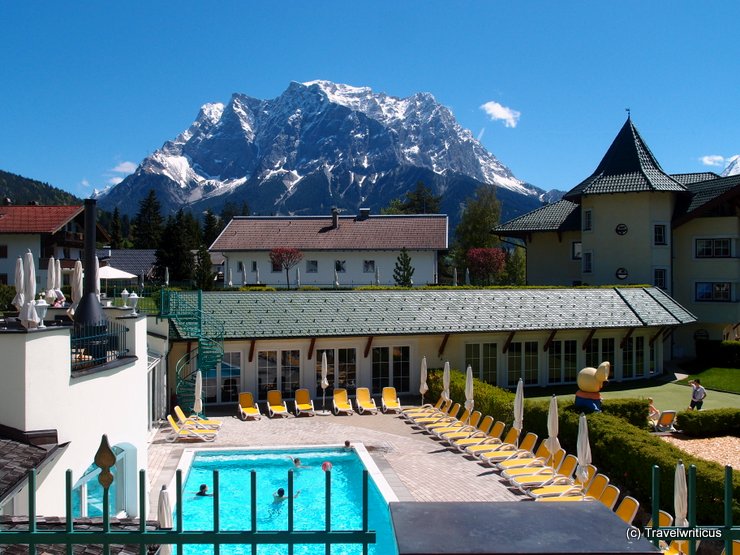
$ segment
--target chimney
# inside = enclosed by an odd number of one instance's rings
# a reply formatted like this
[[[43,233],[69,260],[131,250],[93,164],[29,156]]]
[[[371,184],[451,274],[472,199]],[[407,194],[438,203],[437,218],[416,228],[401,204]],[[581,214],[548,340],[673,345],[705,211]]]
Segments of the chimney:
[[[84,222],[85,235],[84,240],[84,253],[83,264],[84,268],[83,295],[73,317],[76,326],[98,326],[107,324],[99,301],[95,293],[96,278],[95,274],[96,234],[96,199],[85,199]]]
[[[338,229],[339,225],[339,211],[336,207],[332,207],[332,228],[334,229]]]
[[[359,211],[359,215],[357,219],[360,221],[368,219],[370,216],[370,208],[360,208]]]

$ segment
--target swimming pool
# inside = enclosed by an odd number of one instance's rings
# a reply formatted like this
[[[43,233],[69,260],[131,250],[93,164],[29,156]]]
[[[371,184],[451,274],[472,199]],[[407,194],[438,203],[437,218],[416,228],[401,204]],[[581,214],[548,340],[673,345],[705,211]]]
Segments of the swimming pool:
[[[213,470],[219,470],[220,494],[220,525],[222,530],[249,530],[251,521],[250,498],[250,471],[255,470],[257,477],[257,530],[287,530],[288,514],[288,501],[276,501],[273,495],[278,488],[288,489],[288,471],[294,469],[294,530],[322,530],[325,525],[325,474],[321,466],[326,460],[332,463],[332,490],[331,516],[332,530],[360,529],[362,525],[361,513],[362,501],[362,472],[366,467],[369,472],[369,528],[377,532],[377,543],[370,546],[369,553],[377,555],[395,555],[397,551],[387,502],[396,499],[364,447],[354,445],[352,449],[324,446],[311,448],[286,448],[263,450],[202,450],[186,451],[179,466],[188,469],[183,496],[183,522],[185,530],[211,530],[213,525],[213,498],[194,495],[202,484],[207,484],[212,491]],[[301,545],[294,548],[295,555],[324,555],[324,545]],[[332,555],[362,554],[362,547],[357,545],[334,545]],[[278,546],[260,546],[257,550],[258,555],[280,555],[289,553],[286,545]],[[238,555],[251,553],[250,546],[222,545],[221,553]],[[187,546],[184,551],[188,555],[200,555],[214,552],[212,546]],[[291,457],[300,457],[301,467],[296,469]]]

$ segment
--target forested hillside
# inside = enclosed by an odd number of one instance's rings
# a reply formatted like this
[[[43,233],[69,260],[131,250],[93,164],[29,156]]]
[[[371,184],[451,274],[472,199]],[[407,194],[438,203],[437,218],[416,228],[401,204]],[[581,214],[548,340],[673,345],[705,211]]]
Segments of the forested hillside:
[[[43,205],[61,205],[82,204],[82,200],[67,192],[45,183],[0,170],[0,202],[4,199],[9,198],[14,205],[24,205],[35,201]]]

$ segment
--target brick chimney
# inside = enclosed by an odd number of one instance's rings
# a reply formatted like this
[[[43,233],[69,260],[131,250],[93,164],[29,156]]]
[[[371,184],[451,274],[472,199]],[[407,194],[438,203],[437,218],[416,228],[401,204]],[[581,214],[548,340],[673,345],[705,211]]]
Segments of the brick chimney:
[[[334,207],[332,209],[332,228],[334,229],[338,229],[339,225],[339,212],[338,208]]]

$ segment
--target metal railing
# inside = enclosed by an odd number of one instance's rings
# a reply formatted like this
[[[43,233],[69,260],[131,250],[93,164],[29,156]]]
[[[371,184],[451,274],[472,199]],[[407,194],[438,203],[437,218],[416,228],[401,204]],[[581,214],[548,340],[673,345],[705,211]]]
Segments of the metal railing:
[[[121,323],[110,321],[106,321],[98,324],[74,325],[71,332],[70,342],[72,359],[71,367],[72,371],[80,370],[105,364],[112,362],[128,354],[126,335],[129,329]]]
[[[687,490],[687,514],[688,526],[684,527],[674,526],[659,526],[660,494],[660,467],[654,465],[652,469],[652,525],[644,530],[656,547],[662,541],[658,534],[654,534],[656,530],[675,531],[669,539],[688,543],[688,555],[696,555],[697,544],[701,537],[711,538],[718,537],[723,538],[725,553],[729,554],[733,553],[732,547],[733,537],[740,538],[740,525],[733,527],[733,470],[731,466],[725,466],[724,481],[724,526],[697,525],[696,465],[690,465],[688,469]]]
[[[325,471],[325,520],[323,529],[309,530],[296,530],[294,526],[294,490],[293,471],[288,471],[287,518],[287,530],[259,530],[257,523],[257,478],[255,470],[250,472],[250,527],[244,530],[220,530],[220,496],[218,471],[213,471],[213,526],[211,530],[185,530],[183,522],[182,473],[179,469],[176,474],[176,495],[174,529],[148,530],[146,518],[140,518],[138,530],[111,530],[109,490],[114,478],[109,469],[115,464],[116,458],[108,445],[107,437],[104,435],[94,462],[102,469],[97,479],[103,488],[103,516],[100,530],[93,530],[87,523],[82,530],[74,527],[72,495],[72,470],[66,471],[66,518],[64,530],[40,530],[37,524],[36,507],[36,473],[32,469],[28,474],[28,530],[0,530],[0,544],[27,544],[31,555],[35,555],[39,545],[65,545],[68,554],[72,554],[74,545],[102,545],[104,554],[109,555],[111,545],[138,545],[140,555],[146,554],[149,545],[172,545],[180,555],[184,545],[211,545],[217,555],[221,545],[249,545],[254,555],[259,545],[288,545],[288,553],[292,555],[295,545],[325,545],[325,554],[330,555],[332,545],[339,544],[361,545],[364,555],[368,553],[369,545],[376,543],[376,532],[369,529],[368,507],[369,493],[369,479],[367,470],[363,470],[362,487],[362,529],[352,530],[332,530],[331,509],[331,470]],[[147,514],[146,497],[147,478],[144,470],[139,470],[139,515]]]

